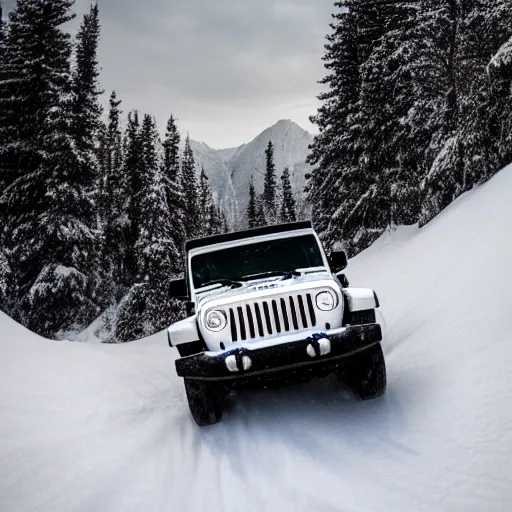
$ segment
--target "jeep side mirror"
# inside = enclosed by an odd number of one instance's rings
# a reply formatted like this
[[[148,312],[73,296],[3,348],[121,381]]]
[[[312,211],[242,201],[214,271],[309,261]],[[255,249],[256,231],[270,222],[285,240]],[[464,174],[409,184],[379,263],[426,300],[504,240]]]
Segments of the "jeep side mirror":
[[[195,303],[189,300],[188,299],[185,303],[185,307],[187,316],[191,316],[195,314]]]
[[[188,300],[186,282],[185,278],[179,278],[177,279],[172,279],[169,283],[169,288],[168,288],[170,296],[173,298],[181,300]]]
[[[348,263],[347,258],[345,251],[333,251],[329,258],[329,264],[333,273],[337,273],[343,270],[347,267]]]

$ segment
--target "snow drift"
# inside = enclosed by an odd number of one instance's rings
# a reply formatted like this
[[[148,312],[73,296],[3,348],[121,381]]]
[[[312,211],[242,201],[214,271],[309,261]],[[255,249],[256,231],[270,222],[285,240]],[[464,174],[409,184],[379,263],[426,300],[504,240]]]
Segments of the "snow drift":
[[[512,385],[509,375],[512,356],[512,264],[512,167],[508,167],[484,185],[458,199],[423,229],[405,228],[384,235],[372,247],[350,262],[347,272],[352,285],[373,287],[380,296],[385,338],[383,344],[388,366],[388,393],[381,399],[360,403],[331,379],[281,389],[247,393],[231,398],[222,423],[200,430],[190,419],[181,382],[174,374],[175,350],[168,348],[165,333],[125,345],[53,342],[38,337],[1,315],[0,364],[0,511],[205,511],[313,510],[318,511],[507,511],[512,503]]]

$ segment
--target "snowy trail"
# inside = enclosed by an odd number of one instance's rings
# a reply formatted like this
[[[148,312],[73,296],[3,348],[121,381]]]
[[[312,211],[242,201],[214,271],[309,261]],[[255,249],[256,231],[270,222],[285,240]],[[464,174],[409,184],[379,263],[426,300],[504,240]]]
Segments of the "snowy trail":
[[[512,266],[509,261],[512,247],[512,167],[501,172],[487,184],[459,199],[424,229],[404,228],[384,237],[350,263],[347,272],[352,285],[376,288],[386,325],[384,347],[388,368],[388,393],[379,400],[358,403],[347,390],[340,390],[332,379],[275,390],[244,393],[229,399],[223,423],[201,430],[190,419],[181,380],[174,375],[175,350],[169,349],[164,333],[126,345],[51,342],[33,335],[1,314],[0,319],[0,512],[57,511],[260,511],[264,510],[323,511],[509,511],[512,503],[512,389],[510,377],[512,354]]]

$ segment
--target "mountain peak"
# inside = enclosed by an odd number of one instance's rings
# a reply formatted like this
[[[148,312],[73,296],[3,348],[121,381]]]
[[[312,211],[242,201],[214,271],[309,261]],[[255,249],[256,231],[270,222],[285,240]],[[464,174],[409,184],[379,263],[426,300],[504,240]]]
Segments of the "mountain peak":
[[[270,140],[274,146],[274,161],[277,175],[280,176],[286,166],[290,169],[292,188],[299,203],[302,202],[305,183],[305,174],[310,171],[310,166],[305,162],[309,152],[309,146],[314,136],[290,119],[280,119],[273,125],[264,130],[251,141],[237,148],[218,150],[213,149],[204,143],[192,143],[198,170],[203,165],[212,185],[215,199],[217,203],[224,211],[233,226],[239,225],[244,218],[251,176],[253,176],[256,189],[259,193],[263,188],[263,177],[266,163],[265,151]]]
[[[275,123],[271,128],[275,127],[286,128],[297,128],[301,130],[302,131],[306,131],[299,125],[294,121],[290,119],[281,119]]]

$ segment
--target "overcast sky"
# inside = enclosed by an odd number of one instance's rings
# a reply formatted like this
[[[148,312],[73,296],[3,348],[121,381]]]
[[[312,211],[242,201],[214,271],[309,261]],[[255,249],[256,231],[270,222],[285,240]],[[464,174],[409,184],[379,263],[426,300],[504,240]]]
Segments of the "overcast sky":
[[[102,69],[102,86],[107,92],[116,89],[124,111],[135,109],[154,114],[161,129],[172,112],[177,117],[180,131],[189,131],[193,139],[203,141],[215,148],[232,147],[251,140],[264,129],[281,119],[290,119],[313,133],[316,128],[309,123],[308,117],[316,112],[318,104],[316,97],[323,88],[317,83],[325,74],[322,57],[335,0],[99,0],[102,34],[100,49],[100,62]],[[80,18],[90,4],[90,0],[77,0],[74,9]]]

